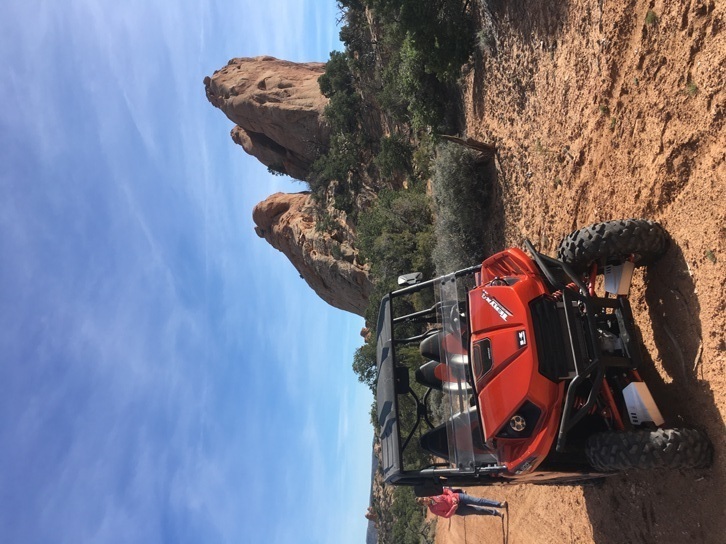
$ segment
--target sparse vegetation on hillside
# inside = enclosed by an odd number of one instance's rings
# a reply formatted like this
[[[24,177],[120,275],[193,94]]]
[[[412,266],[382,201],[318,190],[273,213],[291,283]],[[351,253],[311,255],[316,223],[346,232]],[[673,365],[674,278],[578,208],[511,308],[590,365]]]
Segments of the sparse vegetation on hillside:
[[[425,535],[424,526],[424,515],[422,507],[417,504],[412,489],[407,487],[397,487],[393,493],[394,497],[391,512],[394,521],[391,533],[391,543],[402,544],[420,544],[422,535]]]
[[[375,178],[374,185],[395,188],[403,186],[407,178],[418,176],[411,161],[419,142],[431,132],[449,132],[454,130],[455,110],[452,97],[462,64],[468,60],[474,45],[473,23],[466,2],[461,0],[440,0],[422,3],[411,0],[338,0],[343,24],[340,35],[346,50],[332,52],[319,82],[321,91],[330,101],[324,113],[331,129],[330,143],[314,163],[309,184],[312,192],[320,202],[329,197],[332,189],[335,207],[355,216],[357,197],[366,181]]]
[[[406,487],[398,487],[389,495],[374,497],[372,506],[378,517],[378,544],[434,544],[436,521],[429,522],[425,521],[424,509],[415,502],[413,491]]]
[[[366,314],[366,320],[370,323],[375,323],[378,309],[378,302],[384,294],[395,288],[398,275],[412,271],[420,271],[426,275],[432,275],[434,270],[431,258],[434,242],[433,216],[430,198],[426,195],[424,183],[415,183],[407,189],[382,191],[377,200],[370,209],[361,214],[358,225],[358,240],[360,256],[370,264],[371,275],[374,279],[374,288]]]
[[[441,274],[451,272],[482,260],[491,249],[491,243],[485,243],[489,235],[486,229],[487,221],[483,214],[487,209],[492,189],[489,178],[488,166],[477,162],[476,154],[471,150],[452,143],[444,143],[439,147],[433,167],[433,188],[436,216],[436,242],[432,259],[436,266],[437,272]]]

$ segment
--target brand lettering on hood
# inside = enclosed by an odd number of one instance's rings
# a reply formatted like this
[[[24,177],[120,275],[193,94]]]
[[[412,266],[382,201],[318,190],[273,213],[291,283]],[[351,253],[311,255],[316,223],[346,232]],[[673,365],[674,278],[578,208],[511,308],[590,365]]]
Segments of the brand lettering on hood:
[[[507,318],[512,316],[513,314],[508,310],[500,303],[493,297],[488,294],[485,290],[482,290],[482,299],[486,301],[494,310],[501,318],[502,320],[507,321]]]

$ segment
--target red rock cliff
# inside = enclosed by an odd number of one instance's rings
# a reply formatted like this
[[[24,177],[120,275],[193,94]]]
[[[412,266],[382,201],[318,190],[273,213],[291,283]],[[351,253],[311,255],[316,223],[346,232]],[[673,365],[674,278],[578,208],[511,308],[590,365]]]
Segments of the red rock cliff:
[[[209,101],[237,125],[231,132],[233,140],[265,165],[299,180],[306,180],[312,164],[320,150],[327,147],[329,139],[329,128],[323,117],[323,111],[328,101],[319,90],[318,79],[324,72],[324,63],[297,63],[281,60],[268,56],[231,59],[227,66],[204,79],[206,94]]]
[[[255,207],[253,213],[257,234],[285,254],[308,284],[321,298],[334,307],[360,315],[364,314],[371,288],[367,266],[360,263],[352,243],[354,234],[341,223],[332,233],[316,231],[313,205],[309,193],[292,194],[276,193]]]

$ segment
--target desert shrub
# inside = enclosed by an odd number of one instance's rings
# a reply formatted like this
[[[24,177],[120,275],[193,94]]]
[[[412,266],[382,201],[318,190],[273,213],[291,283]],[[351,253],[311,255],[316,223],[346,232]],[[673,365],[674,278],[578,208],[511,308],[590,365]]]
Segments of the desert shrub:
[[[353,82],[353,77],[348,63],[349,57],[346,52],[332,51],[325,67],[325,72],[318,80],[319,87],[323,95],[329,98],[339,93],[348,93],[354,91]]]
[[[414,46],[424,57],[423,66],[426,72],[432,74],[440,81],[454,83],[458,77],[461,67],[468,59],[473,49],[474,41],[474,25],[467,8],[468,0],[436,0],[424,2],[417,0],[365,0],[366,4],[374,9],[381,18],[394,22],[392,26],[401,35],[408,35]]]
[[[374,68],[376,60],[373,39],[370,31],[368,18],[363,3],[356,1],[352,2],[338,2],[342,15],[341,19],[343,23],[339,35],[340,40],[344,45],[349,57],[348,64],[354,73],[360,74]]]
[[[406,98],[402,93],[396,80],[397,76],[397,68],[390,65],[383,69],[381,77],[382,83],[376,94],[376,98],[380,106],[387,114],[400,123],[407,123],[408,119],[408,102]]]
[[[383,190],[374,204],[369,210],[361,214],[358,227],[358,240],[361,252],[371,266],[383,272],[389,269],[398,269],[395,274],[402,273],[408,263],[412,263],[419,260],[409,251],[399,251],[418,247],[419,235],[432,229],[432,214],[429,200],[421,187],[413,187],[396,191],[391,189]],[[398,264],[390,264],[391,259]]]
[[[384,136],[380,142],[380,150],[374,161],[381,175],[385,177],[392,177],[401,174],[409,173],[411,169],[412,147],[410,143],[402,137],[393,133],[391,136]]]
[[[374,429],[376,436],[380,430],[380,426],[378,422],[378,416],[377,403],[375,397],[371,405],[370,412],[369,411],[370,420],[371,424]]]
[[[334,195],[333,200],[333,205],[335,209],[343,211],[347,214],[353,214],[355,211],[355,202],[353,193],[350,190],[344,189]]]
[[[345,52],[332,51],[326,66],[325,73],[317,80],[322,94],[330,99],[324,111],[324,115],[329,123],[333,133],[353,133],[357,130],[360,114],[360,98],[354,86],[354,80],[349,64],[349,55]]]
[[[437,78],[436,74],[429,72],[426,68],[427,52],[416,47],[410,35],[405,35],[395,46],[381,76],[382,85],[377,97],[383,109],[397,121],[408,124],[417,132],[424,131],[430,127],[439,132],[448,132],[450,127],[447,126],[447,106],[452,102],[448,99],[451,92],[449,86]]]
[[[370,323],[376,323],[379,302],[383,295],[395,288],[398,275],[413,271],[420,271],[426,276],[430,276],[434,270],[431,258],[434,244],[433,219],[430,200],[425,193],[424,184],[412,184],[410,189],[393,190],[388,189],[381,192],[378,198],[371,208],[360,214],[358,224],[358,236],[359,256],[371,265],[371,274],[374,284],[365,318]]]
[[[315,232],[321,232],[332,233],[336,231],[339,227],[337,220],[326,211],[321,209],[316,217],[315,224]]]
[[[331,136],[328,152],[320,155],[313,164],[311,168],[312,174],[310,184],[312,192],[319,192],[325,189],[332,180],[347,180],[349,174],[357,167],[358,161],[357,144],[354,136],[343,133],[338,133]]]
[[[400,486],[395,489],[391,511],[394,519],[392,530],[392,542],[403,544],[420,544],[422,526],[424,523],[424,513],[422,507],[415,502],[415,496],[412,489],[406,486]]]
[[[340,244],[336,242],[332,242],[330,245],[330,253],[333,258],[337,260],[342,260],[343,256],[342,250]]]
[[[435,135],[428,133],[423,133],[419,139],[417,145],[412,154],[412,166],[413,174],[417,180],[423,181],[427,181],[431,179],[434,158],[437,139]]]
[[[434,542],[436,521],[429,522],[425,521],[425,509],[415,502],[415,496],[411,487],[401,486],[394,489],[389,504],[376,503],[375,507],[379,515],[378,544],[430,544]]]
[[[324,115],[331,127],[334,133],[353,133],[358,129],[360,114],[360,98],[357,94],[351,93],[337,93],[332,96],[329,101],[324,110]]]
[[[267,169],[268,173],[274,176],[288,176],[283,165],[281,164],[276,164],[272,165],[270,165]]]
[[[355,192],[359,185],[358,168],[362,161],[361,152],[363,145],[363,137],[359,129],[360,123],[361,99],[354,85],[354,78],[350,68],[350,57],[348,52],[332,51],[327,63],[325,72],[318,80],[321,92],[330,99],[323,112],[331,130],[331,137],[327,149],[322,150],[312,165],[308,182],[313,195],[317,201],[322,201],[324,195],[333,182],[337,182],[333,205],[338,209],[350,213],[354,212]]]
[[[486,235],[486,215],[491,189],[486,168],[476,162],[475,153],[467,148],[447,142],[439,146],[433,168],[433,191],[436,214],[435,230],[436,236],[436,245],[433,251],[433,260],[439,273],[450,272],[469,265],[484,258],[486,249],[484,242]]]
[[[455,116],[449,115],[455,86],[463,64],[467,62],[474,48],[474,31],[466,0],[438,0],[427,2],[416,0],[365,0],[366,4],[372,9],[380,24],[381,29],[378,49],[384,61],[380,76],[380,86],[376,95],[378,103],[391,117],[400,122],[410,123],[415,132],[431,128],[439,132],[451,132]]]
[[[416,130],[422,130],[429,126],[437,130],[441,130],[445,115],[447,93],[445,84],[437,78],[436,74],[426,70],[427,52],[416,47],[412,37],[408,34],[401,44],[400,55],[400,63],[396,80],[400,93],[407,101],[411,125]]]

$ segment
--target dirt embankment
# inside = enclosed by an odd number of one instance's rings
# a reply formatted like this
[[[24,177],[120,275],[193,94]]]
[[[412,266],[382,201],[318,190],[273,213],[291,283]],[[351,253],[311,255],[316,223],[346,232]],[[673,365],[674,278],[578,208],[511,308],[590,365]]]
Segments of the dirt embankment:
[[[552,254],[561,236],[578,227],[612,218],[643,217],[660,221],[673,237],[666,257],[647,271],[637,273],[631,299],[645,344],[643,373],[668,420],[675,425],[693,425],[706,429],[715,446],[715,463],[709,470],[615,476],[594,488],[526,486],[470,489],[472,493],[510,501],[509,543],[558,544],[568,542],[608,544],[637,543],[726,542],[726,339],[726,135],[723,128],[726,111],[726,4],[713,1],[595,1],[497,0],[482,15],[484,52],[468,73],[466,92],[467,136],[498,145],[500,199],[490,212],[504,221],[507,244],[519,245],[525,236]],[[497,543],[503,541],[499,520],[486,517],[439,521],[436,543]]]

